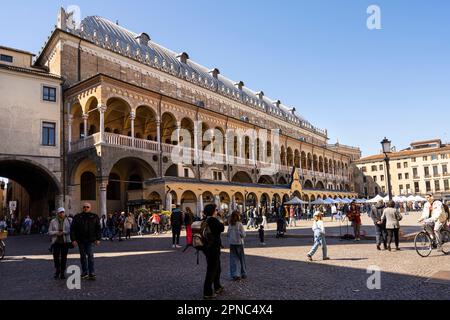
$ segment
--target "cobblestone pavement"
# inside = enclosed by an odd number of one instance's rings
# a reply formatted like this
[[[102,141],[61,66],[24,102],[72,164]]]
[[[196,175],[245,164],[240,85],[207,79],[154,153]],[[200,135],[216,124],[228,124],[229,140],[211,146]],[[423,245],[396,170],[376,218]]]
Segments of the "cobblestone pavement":
[[[229,264],[228,251],[224,251],[222,261],[222,281],[227,291],[219,298],[224,300],[267,299],[283,300],[288,299],[339,299],[348,300],[371,299],[450,299],[450,286],[430,283],[425,281],[438,271],[450,271],[450,257],[435,252],[428,258],[420,258],[414,250],[412,242],[402,243],[403,250],[399,252],[377,252],[372,241],[352,242],[341,242],[337,239],[329,239],[329,253],[332,260],[323,262],[319,251],[314,262],[306,262],[305,256],[312,244],[311,239],[276,239],[270,236],[267,240],[267,247],[261,247],[254,236],[248,238],[246,251],[249,276],[247,280],[237,283],[230,281],[228,276]],[[170,235],[137,237],[125,242],[103,242],[96,250],[96,270],[98,278],[96,282],[82,282],[82,290],[68,290],[64,281],[52,280],[53,271],[51,257],[47,249],[49,244],[46,236],[15,237],[7,239],[7,258],[0,262],[0,299],[115,299],[136,300],[183,299],[192,300],[201,299],[203,278],[206,267],[204,256],[200,257],[200,265],[196,264],[195,250],[189,249],[186,253],[172,249]],[[374,265],[381,267],[381,290],[368,290],[366,284],[368,277],[367,268]],[[79,264],[76,250],[71,250],[69,264]]]

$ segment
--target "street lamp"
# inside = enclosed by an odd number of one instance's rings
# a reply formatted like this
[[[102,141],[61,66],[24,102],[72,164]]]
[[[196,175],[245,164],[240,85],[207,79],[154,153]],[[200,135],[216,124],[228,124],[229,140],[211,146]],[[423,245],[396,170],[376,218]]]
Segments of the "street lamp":
[[[391,182],[390,169],[389,158],[388,154],[391,152],[391,141],[389,140],[385,137],[381,143],[383,152],[385,155],[385,160],[387,172],[387,182],[389,198],[390,202],[392,199],[392,191]]]

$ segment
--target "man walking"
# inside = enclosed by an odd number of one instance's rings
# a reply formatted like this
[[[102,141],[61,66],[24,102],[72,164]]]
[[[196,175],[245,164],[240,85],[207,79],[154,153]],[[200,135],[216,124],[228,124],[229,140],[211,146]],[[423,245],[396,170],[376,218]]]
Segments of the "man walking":
[[[381,218],[382,217],[385,206],[383,201],[379,201],[378,204],[372,206],[370,212],[370,217],[374,223],[376,231],[376,236],[377,250],[381,251],[381,244],[383,243],[385,251],[386,249],[387,251],[387,238],[386,221],[382,221]]]
[[[183,224],[183,215],[179,207],[173,209],[172,212],[170,219],[172,232],[172,239],[173,243],[172,247],[175,248],[182,248],[179,244],[180,240],[181,229]]]
[[[205,207],[204,212],[206,216],[206,242],[204,251],[207,262],[207,270],[204,285],[204,299],[215,299],[217,294],[223,293],[224,289],[220,282],[221,270],[221,262],[220,257],[222,244],[221,241],[221,235],[224,231],[224,225],[218,220],[218,210],[216,204],[210,204]],[[214,291],[212,290],[214,285]]]
[[[74,217],[71,228],[71,239],[74,247],[78,246],[79,248],[82,271],[82,279],[87,280],[95,280],[96,278],[94,264],[94,260],[93,245],[99,245],[101,238],[101,229],[99,216],[91,212],[91,206],[88,202],[83,205],[83,212]]]

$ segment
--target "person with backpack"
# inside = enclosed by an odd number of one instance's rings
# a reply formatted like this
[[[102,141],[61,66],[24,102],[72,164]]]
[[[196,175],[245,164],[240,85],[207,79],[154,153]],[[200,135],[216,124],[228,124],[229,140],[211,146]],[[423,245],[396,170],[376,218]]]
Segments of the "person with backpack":
[[[172,243],[173,243],[172,247],[175,248],[182,248],[179,244],[180,240],[181,229],[183,224],[183,214],[178,206],[177,208],[173,209],[172,212],[170,219],[171,224],[172,236]]]
[[[230,247],[230,275],[233,281],[238,281],[247,278],[246,271],[246,265],[244,249],[244,239],[246,235],[244,227],[241,221],[240,215],[238,211],[234,211],[231,216],[229,221],[229,225],[227,235]],[[237,265],[239,261],[240,267],[240,271],[238,274]]]
[[[427,201],[424,206],[423,212],[421,217],[418,221],[419,223],[423,223],[425,228],[429,234],[433,241],[435,240],[438,250],[442,252],[442,246],[441,231],[444,226],[448,220],[449,216],[449,212],[448,207],[445,207],[441,201],[435,200],[433,194],[429,193],[426,197]]]
[[[221,274],[221,260],[220,258],[222,245],[221,240],[221,235],[224,231],[224,224],[217,219],[218,213],[217,205],[213,204],[209,204],[204,209],[204,213],[206,218],[203,222],[204,226],[205,244],[203,251],[206,257],[207,265],[207,269],[205,277],[203,293],[206,300],[216,298],[218,293],[219,294],[223,292],[224,288],[221,284],[220,278]]]
[[[373,205],[370,211],[370,217],[372,220],[375,226],[376,236],[377,250],[381,251],[381,245],[383,242],[384,248],[384,250],[387,250],[387,236],[386,223],[381,219],[383,214],[383,211],[385,207],[383,201],[379,201],[377,205]]]
[[[52,250],[55,269],[54,279],[65,279],[65,273],[67,265],[67,257],[71,242],[70,233],[71,226],[70,221],[65,217],[65,208],[59,208],[57,211],[57,217],[52,220],[50,224],[48,233],[52,238]]]

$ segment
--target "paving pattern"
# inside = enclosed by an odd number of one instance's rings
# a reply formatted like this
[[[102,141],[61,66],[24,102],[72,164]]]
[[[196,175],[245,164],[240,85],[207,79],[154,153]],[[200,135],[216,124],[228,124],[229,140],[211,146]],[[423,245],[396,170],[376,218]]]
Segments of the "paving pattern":
[[[250,235],[246,244],[247,263],[249,275],[248,279],[239,283],[231,282],[228,275],[229,265],[228,251],[224,250],[222,258],[222,278],[226,291],[220,298],[225,300],[258,299],[293,300],[326,299],[355,300],[366,299],[450,299],[450,286],[426,281],[439,271],[450,271],[450,258],[434,251],[429,258],[420,258],[414,250],[412,242],[402,243],[402,252],[378,252],[372,241],[346,242],[335,239],[328,239],[330,261],[322,262],[320,249],[312,263],[305,260],[312,243],[311,239],[303,238],[276,239],[270,236],[265,247],[260,246],[255,235]],[[64,281],[53,280],[53,265],[48,250],[48,238],[44,236],[20,236],[7,239],[7,258],[0,263],[0,300],[17,299],[67,299],[111,299],[130,300],[143,299],[147,300],[176,299],[198,300],[202,298],[202,285],[206,266],[204,256],[200,257],[200,265],[196,264],[195,250],[189,249],[186,253],[172,249],[170,235],[155,236],[135,237],[131,240],[122,242],[103,242],[96,250],[96,270],[98,278],[96,282],[82,282],[82,290],[68,290]],[[366,285],[369,275],[367,271],[368,266],[378,266],[381,270],[381,290],[369,290]],[[79,264],[76,250],[71,250],[69,264]]]

